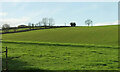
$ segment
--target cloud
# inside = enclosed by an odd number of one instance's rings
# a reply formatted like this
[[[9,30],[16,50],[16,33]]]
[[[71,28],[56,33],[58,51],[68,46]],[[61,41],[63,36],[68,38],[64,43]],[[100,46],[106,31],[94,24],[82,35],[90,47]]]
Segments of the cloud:
[[[12,18],[0,19],[0,26],[1,28],[3,24],[8,24],[12,27],[13,27],[17,26],[21,24],[27,24],[30,19],[29,17],[24,17],[20,18]]]
[[[94,24],[94,26],[99,26],[110,25],[118,25],[118,20],[114,22],[111,22],[99,23]]]
[[[8,14],[5,12],[0,12],[0,16],[6,16]]]

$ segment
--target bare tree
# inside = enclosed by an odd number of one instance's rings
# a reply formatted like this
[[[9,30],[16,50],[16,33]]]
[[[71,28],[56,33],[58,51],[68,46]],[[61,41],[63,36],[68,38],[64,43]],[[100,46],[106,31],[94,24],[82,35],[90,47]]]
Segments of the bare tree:
[[[31,25],[33,24],[29,23],[28,22],[28,26],[31,31]]]
[[[66,22],[65,25],[66,27]]]
[[[32,23],[32,27],[34,30],[34,25],[36,24]]]
[[[53,26],[55,23],[54,19],[53,18],[49,18],[49,26]]]
[[[42,22],[44,25],[46,27],[48,23],[48,18],[44,18],[43,17]]]
[[[85,25],[86,23],[89,27],[90,23],[92,25],[93,21],[92,23],[92,20],[88,19],[85,21]]]
[[[38,25],[38,26],[42,26],[41,25],[42,22],[39,22]]]
[[[36,23],[35,26],[36,28],[38,25],[38,23]]]
[[[28,23],[28,26],[31,26],[31,23]]]
[[[8,24],[3,24],[2,26],[2,30],[5,32],[9,32],[10,25]]]

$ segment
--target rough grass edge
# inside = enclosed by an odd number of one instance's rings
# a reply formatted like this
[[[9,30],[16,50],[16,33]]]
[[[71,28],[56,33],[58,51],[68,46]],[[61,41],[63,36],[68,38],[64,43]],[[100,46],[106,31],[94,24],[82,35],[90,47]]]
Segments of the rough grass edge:
[[[29,41],[15,41],[5,40],[3,41],[2,39],[2,43],[10,43],[23,44],[33,44],[42,45],[55,46],[65,46],[78,47],[88,47],[89,48],[93,47],[97,48],[95,47],[100,48],[113,48],[118,49],[120,46],[114,46],[106,45],[102,45],[88,44],[84,44],[70,43],[60,43],[46,42],[39,42],[35,41],[37,42]]]

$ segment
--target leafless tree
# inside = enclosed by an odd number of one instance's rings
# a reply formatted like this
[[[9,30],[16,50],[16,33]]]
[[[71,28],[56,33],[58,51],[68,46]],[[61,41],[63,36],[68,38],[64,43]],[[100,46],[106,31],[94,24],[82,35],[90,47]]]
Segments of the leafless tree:
[[[28,22],[28,26],[31,31],[31,25],[33,24],[29,23]]]
[[[28,26],[31,26],[31,23],[28,23]]]
[[[34,29],[35,25],[34,23],[31,23],[31,27],[30,25],[31,29]]]
[[[54,19],[53,18],[49,18],[49,26],[53,26],[55,23]]]
[[[48,18],[43,18],[42,21],[43,25],[46,27],[48,23]]]
[[[9,32],[10,25],[8,24],[3,24],[2,26],[2,30],[5,32]]]
[[[85,22],[85,24],[89,26],[91,24],[92,26],[93,21],[89,19],[88,18]]]
[[[39,29],[39,26],[38,28],[39,24],[40,23],[36,23],[35,26],[36,29]]]
[[[41,26],[41,23],[43,22],[38,22],[38,26]]]

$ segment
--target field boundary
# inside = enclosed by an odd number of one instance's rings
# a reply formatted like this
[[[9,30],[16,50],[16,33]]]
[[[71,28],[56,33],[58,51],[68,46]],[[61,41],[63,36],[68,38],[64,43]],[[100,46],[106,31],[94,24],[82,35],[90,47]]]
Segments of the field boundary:
[[[120,47],[118,46],[114,46],[106,45],[102,45],[88,44],[82,44],[68,43],[60,43],[46,42],[39,42],[25,41],[9,41],[11,40],[7,41],[9,40],[3,40],[5,41],[2,40],[3,43],[10,43],[23,44],[33,44],[42,45],[55,46],[65,46],[78,47],[85,47],[92,48],[90,47],[103,48],[111,48],[118,49]]]
[[[4,32],[0,32],[0,34],[4,34],[15,33],[24,32],[36,30],[48,29],[57,28],[70,27],[72,26],[49,26],[51,27],[47,26],[46,27],[42,26],[37,26],[35,27],[27,27],[19,28],[15,27],[11,27],[9,30],[13,29],[15,31],[9,32],[11,31]],[[17,29],[24,29],[24,28],[28,28],[29,29],[21,30],[17,31]],[[45,27],[43,28],[37,28],[39,27]],[[3,31],[1,28],[0,30]]]

